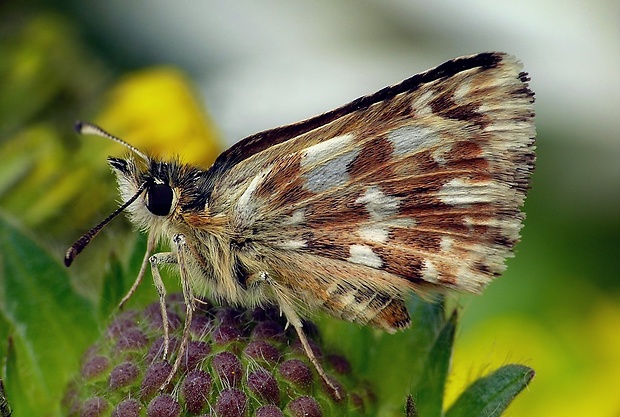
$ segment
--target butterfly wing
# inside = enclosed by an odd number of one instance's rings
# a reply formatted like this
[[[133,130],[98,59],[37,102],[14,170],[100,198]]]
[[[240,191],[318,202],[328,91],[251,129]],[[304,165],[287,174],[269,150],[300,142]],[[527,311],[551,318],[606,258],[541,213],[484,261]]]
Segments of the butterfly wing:
[[[263,270],[309,308],[320,307],[332,314],[351,321],[369,323],[391,330],[408,325],[409,317],[402,301],[408,289],[421,291],[447,288],[477,292],[504,270],[504,262],[518,240],[523,218],[519,208],[523,204],[534,162],[533,96],[519,62],[509,55],[496,53],[460,58],[313,119],[248,138],[222,155],[214,167],[220,171],[211,199],[214,210],[228,211],[232,233],[251,243],[252,250],[240,255],[248,270]]]

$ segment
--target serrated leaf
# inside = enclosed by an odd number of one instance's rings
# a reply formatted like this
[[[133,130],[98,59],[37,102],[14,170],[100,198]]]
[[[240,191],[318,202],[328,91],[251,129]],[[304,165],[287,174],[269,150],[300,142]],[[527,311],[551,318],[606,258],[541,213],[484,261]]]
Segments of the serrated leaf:
[[[92,305],[71,288],[68,272],[55,258],[4,216],[0,214],[0,313],[11,329],[16,351],[17,371],[25,388],[16,394],[24,397],[33,410],[31,415],[52,415],[51,410],[56,410],[66,381],[76,370],[82,353],[88,344],[96,335],[97,328]],[[6,384],[13,384],[9,373]],[[16,398],[16,404],[21,402]]]
[[[493,417],[501,415],[515,397],[518,394],[526,387],[535,375],[534,370],[528,367],[521,365],[511,364],[500,368],[488,376],[479,379],[470,385],[459,397],[445,415],[447,417]]]
[[[445,386],[450,364],[457,320],[457,315],[455,311],[437,335],[425,362],[425,366],[414,392],[413,392],[417,411],[421,416],[428,417],[441,417],[443,408],[443,403]]]

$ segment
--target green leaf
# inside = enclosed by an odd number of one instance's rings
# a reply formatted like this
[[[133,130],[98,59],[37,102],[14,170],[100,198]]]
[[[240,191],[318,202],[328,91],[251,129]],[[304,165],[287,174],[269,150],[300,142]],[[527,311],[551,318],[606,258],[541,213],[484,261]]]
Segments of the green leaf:
[[[443,299],[439,298],[434,302],[427,302],[414,295],[407,304],[411,319],[411,325],[409,329],[392,334],[383,331],[330,319],[328,323],[323,322],[322,333],[327,344],[343,351],[351,361],[355,370],[372,382],[373,389],[377,397],[378,416],[402,416],[404,400],[414,387],[419,386],[422,375],[427,365],[427,359],[442,330],[446,325],[445,309]]]
[[[11,325],[4,315],[0,313],[0,363],[2,367],[0,369],[0,378],[5,378],[5,355],[8,350],[8,345],[12,331]]]
[[[447,417],[491,417],[501,415],[518,393],[520,393],[529,383],[535,375],[534,369],[521,365],[511,364],[500,368],[491,374],[476,381],[465,390],[455,402],[445,415]]]
[[[418,297],[414,296],[407,304],[412,319],[411,328],[391,335],[381,331],[371,331],[375,339],[367,341],[368,357],[368,368],[364,373],[373,384],[379,403],[378,415],[402,416],[405,397],[411,392],[416,392],[422,380],[422,375],[427,364],[427,359],[439,334],[446,324],[444,301],[440,298],[433,302],[427,302]]]
[[[117,256],[112,252],[108,262],[107,261],[103,281],[103,287],[101,300],[99,306],[99,313],[100,321],[107,322],[111,314],[117,311],[116,310],[120,301],[125,294],[123,278],[124,274],[122,266]]]
[[[29,405],[31,412],[22,415],[52,415],[59,407],[59,401],[66,382],[77,370],[82,353],[96,335],[97,329],[93,306],[72,288],[66,268],[54,257],[0,213],[0,317],[10,326],[15,349],[16,371],[23,388],[11,399],[14,409],[18,411],[18,405]],[[8,392],[12,392],[13,379],[8,372],[6,383]]]
[[[437,335],[425,362],[425,366],[418,384],[413,394],[415,399],[416,408],[419,415],[426,417],[441,417],[443,408],[443,403],[446,381],[449,369],[453,343],[456,329],[457,315],[455,311]]]

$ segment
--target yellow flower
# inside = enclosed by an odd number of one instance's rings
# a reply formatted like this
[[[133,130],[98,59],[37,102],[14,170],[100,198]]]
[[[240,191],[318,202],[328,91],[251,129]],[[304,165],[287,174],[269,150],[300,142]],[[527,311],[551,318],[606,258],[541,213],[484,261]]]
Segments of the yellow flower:
[[[113,134],[121,137],[138,148],[152,155],[166,159],[178,155],[183,162],[199,165],[206,168],[214,161],[221,149],[214,126],[206,116],[204,111],[197,102],[186,78],[180,71],[170,67],[157,67],[136,72],[125,76],[111,91],[106,108],[95,122],[103,128]]]

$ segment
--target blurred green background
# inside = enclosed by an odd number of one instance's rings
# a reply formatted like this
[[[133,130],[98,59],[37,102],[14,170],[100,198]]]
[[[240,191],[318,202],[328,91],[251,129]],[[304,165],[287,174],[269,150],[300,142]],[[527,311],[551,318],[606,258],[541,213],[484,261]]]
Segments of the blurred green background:
[[[317,114],[459,55],[498,49],[518,55],[530,74],[537,101],[538,161],[526,207],[527,219],[516,257],[508,262],[508,272],[479,297],[455,296],[462,312],[448,397],[453,399],[473,379],[511,361],[534,367],[537,374],[531,385],[508,410],[511,416],[620,416],[620,118],[618,112],[620,61],[620,4],[611,1],[473,2],[328,1],[308,2],[180,2],[115,0],[85,2],[5,1],[0,4],[0,208],[60,258],[72,241],[114,209],[118,197],[104,157],[125,153],[120,146],[93,138],[80,138],[71,131],[75,119],[93,120],[136,146],[161,155],[180,154],[184,160],[208,166],[221,149],[248,134]],[[70,272],[71,284],[87,299],[100,303],[102,274],[111,250],[122,260],[135,244],[127,220],[114,221],[80,257]],[[0,303],[10,304],[3,293]]]

